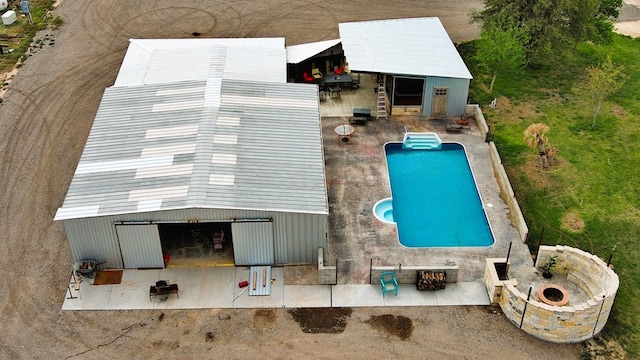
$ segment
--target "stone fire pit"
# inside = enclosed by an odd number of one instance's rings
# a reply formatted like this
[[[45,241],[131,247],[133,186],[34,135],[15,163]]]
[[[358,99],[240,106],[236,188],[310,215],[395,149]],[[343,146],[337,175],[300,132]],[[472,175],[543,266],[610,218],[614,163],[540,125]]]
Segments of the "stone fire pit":
[[[540,301],[546,304],[553,306],[562,306],[566,305],[569,301],[569,295],[567,291],[562,287],[558,285],[550,284],[545,284],[539,288],[537,293]]]
[[[484,283],[492,303],[499,304],[504,314],[513,324],[532,336],[555,343],[574,343],[590,339],[601,331],[606,323],[612,308],[619,285],[619,277],[603,260],[596,256],[579,249],[559,245],[557,246],[540,246],[537,256],[538,262],[522,278],[514,277],[507,271],[506,279],[499,276],[497,269],[504,265],[508,268],[507,259],[497,258],[488,259],[484,277]],[[548,283],[540,274],[542,265],[549,256],[557,258],[557,264],[554,268],[554,284]],[[514,275],[523,273],[514,271]]]

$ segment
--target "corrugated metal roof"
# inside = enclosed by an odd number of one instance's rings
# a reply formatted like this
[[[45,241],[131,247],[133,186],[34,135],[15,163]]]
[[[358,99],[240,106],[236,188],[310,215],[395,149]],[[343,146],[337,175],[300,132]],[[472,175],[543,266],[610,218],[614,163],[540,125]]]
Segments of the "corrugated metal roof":
[[[328,214],[317,86],[305,84],[256,82],[224,79],[212,87],[205,79],[143,86],[113,87],[106,89],[83,153],[62,207],[57,211],[56,220],[182,208],[206,208],[241,209]],[[208,98],[218,98],[210,105],[204,101]]]
[[[189,80],[202,80],[213,78],[278,82],[286,82],[286,54],[284,38],[239,38],[235,39],[132,39],[115,82],[115,87],[165,83]]]
[[[335,39],[331,40],[328,40],[310,43],[295,45],[290,46],[286,47],[287,55],[287,63],[293,64],[297,64],[314,56],[340,43],[342,41],[339,39]]]
[[[472,79],[471,75],[439,19],[435,17],[419,18],[384,20],[343,23],[339,23],[339,31],[345,56],[352,71],[377,72],[381,73],[446,77]]]
[[[56,220],[184,208],[243,209],[328,214],[317,86],[286,83],[286,54],[282,37],[261,39],[187,39],[131,40],[115,85],[105,91],[84,150],[62,207],[57,210]]]

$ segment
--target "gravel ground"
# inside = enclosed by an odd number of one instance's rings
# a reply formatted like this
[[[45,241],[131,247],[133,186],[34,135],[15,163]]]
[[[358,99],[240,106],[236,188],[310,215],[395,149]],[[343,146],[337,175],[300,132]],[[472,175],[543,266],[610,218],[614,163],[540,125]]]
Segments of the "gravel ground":
[[[236,310],[64,312],[60,310],[71,272],[71,259],[62,224],[52,222],[53,215],[62,202],[89,131],[104,89],[113,83],[130,38],[182,38],[197,32],[203,37],[251,37],[284,36],[288,45],[337,38],[339,22],[374,19],[426,16],[439,16],[455,42],[467,40],[478,36],[477,28],[468,24],[468,11],[481,7],[481,1],[445,0],[349,1],[308,1],[199,1],[193,0],[171,1],[74,0],[63,2],[54,13],[62,17],[65,23],[59,30],[43,32],[56,44],[47,43],[30,57],[14,78],[0,107],[1,194],[0,215],[0,271],[7,279],[0,284],[0,359],[129,359],[168,358],[306,358],[331,359],[342,357],[357,359],[380,358],[482,359],[579,359],[582,346],[549,344],[524,334],[511,324],[493,307],[365,308],[339,310],[336,314],[291,312],[283,309]],[[338,323],[311,326],[303,320],[334,317]]]

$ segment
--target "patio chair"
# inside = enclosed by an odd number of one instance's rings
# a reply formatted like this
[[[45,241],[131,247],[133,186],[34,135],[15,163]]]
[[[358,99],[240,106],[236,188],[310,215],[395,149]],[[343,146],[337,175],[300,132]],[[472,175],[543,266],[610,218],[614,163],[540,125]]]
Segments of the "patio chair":
[[[315,82],[315,80],[314,76],[309,74],[309,73],[305,71],[302,76],[305,81],[311,83]]]
[[[354,90],[358,89],[360,86],[360,74],[352,74],[352,80],[350,84],[349,84],[351,89]]]
[[[312,71],[312,75],[314,78],[315,79],[320,79],[322,78],[322,74],[318,68],[313,68]]]
[[[397,296],[398,290],[398,283],[393,272],[383,272],[381,275],[380,282],[381,280],[382,294],[384,298],[386,294],[386,292],[390,292],[393,291],[395,295],[396,296]]]
[[[341,88],[338,86],[334,86],[332,87],[328,87],[327,89],[330,95],[330,97],[334,97],[334,95],[338,95],[336,96],[340,97]]]

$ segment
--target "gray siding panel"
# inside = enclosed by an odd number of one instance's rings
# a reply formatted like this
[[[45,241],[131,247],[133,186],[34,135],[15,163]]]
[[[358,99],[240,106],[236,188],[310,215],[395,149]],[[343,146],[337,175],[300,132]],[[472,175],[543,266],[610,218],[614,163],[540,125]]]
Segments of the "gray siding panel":
[[[315,255],[318,247],[326,248],[327,216],[320,214],[304,214],[262,211],[194,208],[195,209],[181,209],[123,215],[67,220],[63,221],[67,234],[73,260],[92,259],[107,261],[105,266],[111,268],[124,268],[115,228],[115,224],[123,222],[180,222],[195,221],[204,222],[231,221],[242,218],[273,218],[274,255],[276,264],[304,263],[314,263],[318,260]]]
[[[460,116],[465,113],[468,97],[469,79],[434,77],[428,77],[425,83],[425,87],[423,103],[424,104],[423,111],[423,116],[430,116],[432,112],[433,96],[434,87],[448,87],[449,89],[447,113],[448,116]]]
[[[116,233],[117,233],[125,268],[164,268],[164,262],[157,224],[146,224],[144,225],[116,225]]]
[[[232,224],[233,244],[235,263],[237,265],[270,265],[274,264],[274,245],[273,222],[240,222]]]
[[[67,235],[73,262],[77,262],[86,259],[94,259],[98,262],[107,261],[102,266],[116,269],[123,268],[123,264],[115,229],[111,222],[106,221],[102,218],[90,218],[65,221],[64,224]]]
[[[317,248],[326,246],[327,218],[305,214],[296,214],[296,216],[287,217],[281,224],[287,233],[285,237],[288,241],[286,243],[286,260],[277,259],[279,263],[313,263],[317,262]]]

